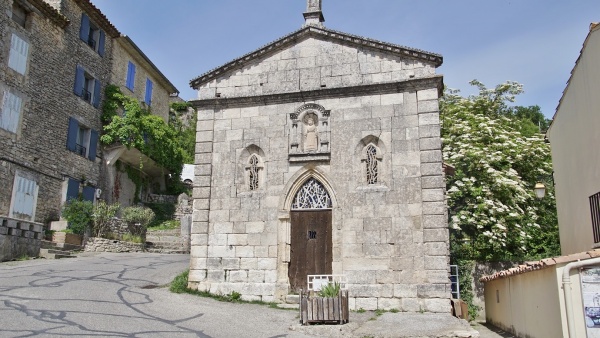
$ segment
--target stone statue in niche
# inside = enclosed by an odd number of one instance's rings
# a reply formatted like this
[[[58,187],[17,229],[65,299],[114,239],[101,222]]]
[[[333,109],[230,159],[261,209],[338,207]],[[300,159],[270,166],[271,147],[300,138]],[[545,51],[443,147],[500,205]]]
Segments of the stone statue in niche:
[[[313,114],[307,114],[304,120],[303,139],[303,150],[305,153],[314,152],[318,151],[318,143],[319,141],[318,128],[316,124],[316,116]]]

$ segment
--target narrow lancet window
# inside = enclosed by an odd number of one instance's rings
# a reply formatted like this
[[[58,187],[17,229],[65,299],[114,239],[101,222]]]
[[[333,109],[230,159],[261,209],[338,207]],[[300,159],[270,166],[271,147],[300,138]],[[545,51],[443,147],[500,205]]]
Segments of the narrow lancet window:
[[[249,188],[251,191],[256,190],[259,188],[259,165],[258,167],[259,162],[257,156],[253,155],[250,157],[249,164]]]
[[[371,144],[366,147],[366,168],[367,184],[376,184],[378,181],[378,170],[377,149]]]

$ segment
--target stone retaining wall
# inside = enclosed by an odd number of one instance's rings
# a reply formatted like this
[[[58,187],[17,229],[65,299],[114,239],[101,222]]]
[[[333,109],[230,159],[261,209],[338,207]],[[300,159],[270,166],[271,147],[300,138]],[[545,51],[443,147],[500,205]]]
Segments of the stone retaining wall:
[[[143,244],[119,241],[120,240],[113,240],[96,237],[90,237],[86,242],[84,252],[114,252],[118,253],[123,252],[141,252],[145,251]]]
[[[32,222],[14,219],[6,217],[0,217],[0,261],[8,261],[25,255],[33,257],[37,256],[39,253],[43,231],[43,224]]]

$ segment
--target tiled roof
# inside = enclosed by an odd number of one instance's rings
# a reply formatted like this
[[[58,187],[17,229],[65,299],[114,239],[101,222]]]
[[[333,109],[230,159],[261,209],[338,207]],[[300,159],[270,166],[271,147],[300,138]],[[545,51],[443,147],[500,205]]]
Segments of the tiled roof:
[[[480,277],[479,282],[486,282],[501,278],[512,276],[542,269],[562,263],[566,263],[598,257],[600,257],[600,249],[595,249],[595,250],[550,258],[543,259],[538,261],[527,262],[516,267],[509,269],[497,272],[491,275]]]
[[[100,26],[107,34],[113,38],[118,38],[121,34],[117,29],[101,11],[89,0],[75,0],[76,3],[92,18],[93,22]]]
[[[267,53],[276,51],[286,46],[295,43],[299,38],[308,34],[312,34],[348,43],[372,48],[428,61],[434,63],[436,67],[440,66],[443,61],[443,57],[439,54],[429,52],[417,49],[380,41],[329,29],[321,27],[310,26],[306,26],[266,45],[254,51],[233,60],[219,67],[213,69],[191,80],[189,85],[194,89],[205,83],[228,71],[241,68],[248,62]]]
[[[65,28],[70,22],[68,18],[63,15],[57,10],[46,2],[42,0],[29,0],[30,4],[32,5],[44,15],[62,28]]]

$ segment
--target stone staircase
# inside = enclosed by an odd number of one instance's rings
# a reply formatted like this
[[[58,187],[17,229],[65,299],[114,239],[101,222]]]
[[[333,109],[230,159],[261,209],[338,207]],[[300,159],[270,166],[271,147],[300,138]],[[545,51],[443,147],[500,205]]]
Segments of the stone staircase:
[[[41,245],[39,256],[41,258],[51,259],[72,258],[77,257],[71,253],[75,251],[81,251],[82,247],[80,246],[62,243],[54,243],[50,241],[42,240]]]
[[[172,229],[170,230],[164,230],[148,231],[146,235],[146,252],[156,253],[185,254],[190,252],[186,239],[181,236],[181,229]]]

